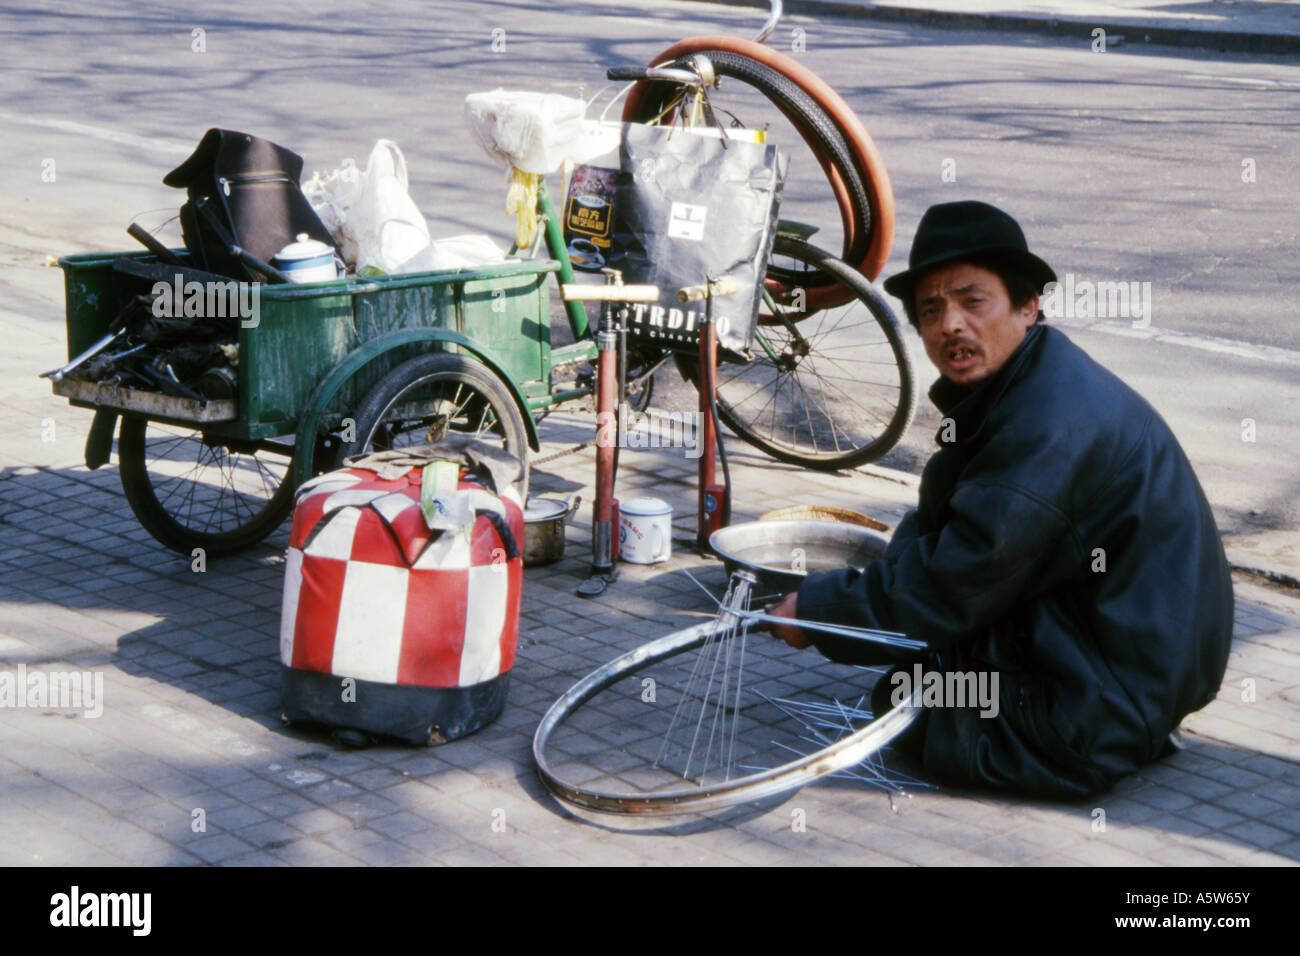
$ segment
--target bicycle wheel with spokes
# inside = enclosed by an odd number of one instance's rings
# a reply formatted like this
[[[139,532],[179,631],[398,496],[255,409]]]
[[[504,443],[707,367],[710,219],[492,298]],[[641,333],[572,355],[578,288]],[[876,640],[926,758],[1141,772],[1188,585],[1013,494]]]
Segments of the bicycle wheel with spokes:
[[[270,533],[284,520],[292,506],[291,468],[293,445],[285,440],[238,441],[134,416],[124,416],[118,440],[119,470],[126,499],[140,523],[160,544],[185,555],[200,547],[211,558],[247,550]]]
[[[864,670],[826,661],[790,664],[789,649],[767,634],[750,634],[722,613],[717,619],[666,635],[623,654],[578,681],[553,704],[534,731],[533,754],[540,777],[551,792],[569,804],[597,812],[645,817],[717,810],[786,793],[824,776],[847,773],[860,779],[887,778],[875,765],[862,775],[849,769],[878,754],[919,716],[919,693],[879,716],[862,709],[872,686]],[[844,715],[832,731],[820,732],[797,720],[796,701],[781,699],[790,693]]]
[[[501,447],[521,462],[521,473],[517,483],[521,496],[526,498],[528,475],[528,447],[526,431],[519,408],[495,374],[483,364],[467,356],[440,352],[417,356],[399,365],[369,390],[354,413],[355,436],[341,444],[338,458],[343,459],[368,452],[403,448],[435,442],[452,433],[473,437]]]
[[[718,416],[743,440],[782,461],[822,470],[852,467],[881,458],[899,442],[911,421],[916,401],[910,359],[896,318],[882,296],[861,274],[826,252],[793,237],[778,236],[770,262],[796,279],[785,293],[765,293],[749,361],[730,355],[717,368]],[[842,305],[812,310],[797,277],[806,273],[831,277],[848,300]],[[685,377],[695,383],[694,356],[682,356],[677,362]]]

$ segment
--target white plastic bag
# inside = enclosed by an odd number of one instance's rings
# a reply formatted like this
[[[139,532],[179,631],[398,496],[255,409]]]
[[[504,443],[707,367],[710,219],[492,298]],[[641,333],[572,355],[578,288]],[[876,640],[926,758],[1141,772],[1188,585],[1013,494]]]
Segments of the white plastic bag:
[[[410,196],[406,162],[400,149],[392,140],[380,139],[374,146],[364,171],[359,171],[353,161],[345,160],[340,168],[324,175],[317,173],[304,187],[304,192],[335,240],[340,254],[351,272],[395,272],[430,244],[427,222]]]
[[[545,175],[557,171],[565,159],[578,163],[586,162],[618,147],[620,131],[618,126],[584,118],[586,103],[582,100],[559,95],[499,89],[491,92],[470,94],[465,99],[466,120],[486,151],[508,170],[512,166],[524,172]]]
[[[302,189],[313,209],[329,231],[339,253],[352,271],[355,267],[355,249],[346,250],[342,226],[348,209],[354,204],[360,188],[360,171],[352,158],[345,158],[339,167],[327,173],[317,171],[310,180],[302,184]]]
[[[470,268],[503,263],[507,260],[501,250],[491,238],[482,234],[469,234],[461,236],[432,240],[418,253],[394,271],[403,272],[418,272]]]

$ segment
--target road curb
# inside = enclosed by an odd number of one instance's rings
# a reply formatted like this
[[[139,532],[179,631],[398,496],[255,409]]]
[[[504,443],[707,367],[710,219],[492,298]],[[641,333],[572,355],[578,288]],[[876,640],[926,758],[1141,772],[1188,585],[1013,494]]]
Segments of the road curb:
[[[1256,557],[1245,554],[1229,542],[1225,549],[1229,567],[1234,571],[1245,573],[1268,581],[1273,584],[1295,590],[1300,592],[1300,569],[1288,564],[1274,564],[1270,566]]]
[[[1287,55],[1300,55],[1300,36],[1180,27],[1144,19],[1084,18],[1022,14],[959,12],[829,0],[787,0],[784,6],[787,13],[810,15],[829,13],[847,18],[903,22],[959,29],[996,30],[1079,38],[1080,42],[1092,43],[1091,31],[1099,27],[1105,30],[1110,43],[1120,49],[1114,38],[1123,36],[1126,47],[1140,43],[1206,50]],[[712,0],[723,5],[768,8],[768,0]]]
[[[1234,562],[1230,559],[1228,563],[1231,570],[1262,578],[1274,584],[1298,591],[1300,591],[1300,579],[1289,573],[1275,569],[1262,568],[1248,564]]]
[[[903,485],[913,489],[919,489],[920,481],[919,475],[895,469],[874,464],[866,464],[853,469],[855,473],[884,480]]]
[[[1273,584],[1300,592],[1300,569],[1280,564],[1269,566],[1240,552],[1234,543],[1225,543],[1229,566],[1231,570],[1264,579]],[[874,464],[857,467],[854,471],[858,474],[903,485],[915,490],[919,489],[920,479],[911,473]]]

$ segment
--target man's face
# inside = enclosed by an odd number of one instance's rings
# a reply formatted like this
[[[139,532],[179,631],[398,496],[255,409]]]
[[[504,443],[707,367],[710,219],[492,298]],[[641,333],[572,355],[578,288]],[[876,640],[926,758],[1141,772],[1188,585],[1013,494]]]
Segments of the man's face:
[[[1003,365],[1023,340],[1027,331],[1035,322],[1038,309],[1037,295],[1019,309],[1013,309],[1007,290],[999,277],[989,270],[966,263],[960,262],[937,267],[925,275],[917,285],[914,292],[918,327],[929,358],[943,376],[958,385],[972,386],[990,377]]]

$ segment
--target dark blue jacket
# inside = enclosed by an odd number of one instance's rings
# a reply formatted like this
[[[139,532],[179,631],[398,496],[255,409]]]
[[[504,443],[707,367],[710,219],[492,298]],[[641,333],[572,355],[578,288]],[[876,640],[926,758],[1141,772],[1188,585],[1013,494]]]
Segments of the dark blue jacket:
[[[799,591],[798,613],[801,618],[896,630],[926,641],[935,650],[925,666],[950,671],[998,672],[999,714],[981,718],[978,707],[928,709],[919,744],[927,771],[950,780],[1063,796],[1093,794],[1168,751],[1168,737],[1185,716],[1213,699],[1225,672],[1234,617],[1230,574],[1209,505],[1183,451],[1166,424],[1148,403],[1054,328],[1036,325],[1001,370],[971,391],[941,379],[930,393],[952,428],[922,475],[919,506],[900,523],[883,557],[864,570],[810,575]],[[858,643],[808,632],[817,647],[832,660],[868,664]]]

